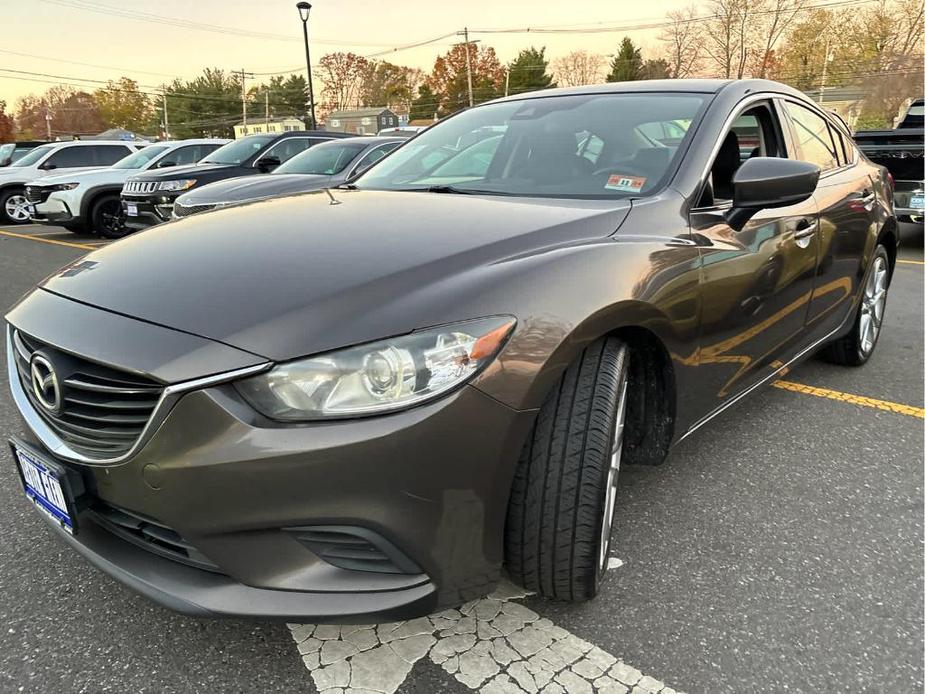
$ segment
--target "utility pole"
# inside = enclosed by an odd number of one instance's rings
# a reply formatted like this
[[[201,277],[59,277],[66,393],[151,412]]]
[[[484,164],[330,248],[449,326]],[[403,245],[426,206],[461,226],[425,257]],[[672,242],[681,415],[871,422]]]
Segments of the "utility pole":
[[[47,101],[44,102],[45,110],[46,134],[46,139],[51,142],[51,117],[49,112],[48,105]]]
[[[464,37],[466,54],[467,82],[468,84],[468,99],[470,108],[474,105],[472,76],[471,53],[470,55],[468,29],[466,26],[462,32],[457,32],[457,35],[461,35]]]
[[[247,135],[247,123],[246,100],[246,77],[254,77],[253,73],[248,73],[242,68],[239,72],[242,84],[241,86],[242,90],[241,94],[242,102],[242,117],[243,131],[244,135]]]
[[[823,64],[819,94],[819,103],[821,106],[824,102],[825,86],[827,76],[827,67],[830,59],[829,55],[830,49],[830,40],[827,30],[826,33],[824,48],[824,60]]]
[[[267,132],[269,132],[269,127],[268,129],[270,117],[269,112],[269,90],[265,90],[265,123],[267,126]]]
[[[167,104],[166,87],[162,87],[162,121],[164,136],[166,140],[170,140],[168,115]]]
[[[507,96],[509,95],[509,83],[510,73],[510,69],[509,67],[506,71],[505,78],[505,86],[504,95]]]

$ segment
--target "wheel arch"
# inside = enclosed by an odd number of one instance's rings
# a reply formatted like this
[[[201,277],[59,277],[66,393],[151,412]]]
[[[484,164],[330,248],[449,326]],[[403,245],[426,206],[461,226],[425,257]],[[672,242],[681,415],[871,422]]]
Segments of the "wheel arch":
[[[90,223],[90,214],[97,201],[104,195],[111,194],[119,195],[122,189],[122,185],[100,185],[89,188],[83,196],[81,200],[79,213],[80,219],[85,219]]]
[[[627,412],[627,426],[633,431],[627,438],[627,448],[623,450],[628,464],[657,464],[663,461],[673,440],[677,413],[677,375],[673,356],[681,342],[667,316],[652,304],[636,300],[627,300],[605,308],[578,324],[561,339],[540,368],[524,401],[538,407],[556,385],[567,367],[581,356],[584,349],[596,340],[611,336],[624,340],[630,350],[630,399]]]
[[[876,243],[881,244],[885,247],[889,260],[890,278],[891,280],[896,264],[899,242],[899,234],[898,225],[895,217],[889,217],[882,226],[877,237]]]

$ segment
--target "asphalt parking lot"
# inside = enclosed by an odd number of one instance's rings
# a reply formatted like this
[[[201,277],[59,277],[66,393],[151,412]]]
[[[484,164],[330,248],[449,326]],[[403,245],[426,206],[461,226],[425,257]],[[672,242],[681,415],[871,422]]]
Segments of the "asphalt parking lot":
[[[10,457],[3,452],[0,472],[0,692],[339,692],[341,688],[407,692],[593,691],[624,692],[921,691],[923,684],[923,342],[923,245],[921,232],[906,235],[890,293],[884,331],[872,360],[862,369],[844,369],[813,359],[684,441],[660,468],[627,468],[622,474],[614,554],[622,562],[597,600],[581,606],[554,604],[505,589],[494,598],[425,621],[354,629],[189,619],[156,607],[92,568],[56,539],[23,497]],[[4,310],[46,274],[106,242],[45,227],[0,227],[0,305]],[[19,426],[3,373],[0,434],[14,433]],[[500,654],[490,640],[499,630],[512,646]]]

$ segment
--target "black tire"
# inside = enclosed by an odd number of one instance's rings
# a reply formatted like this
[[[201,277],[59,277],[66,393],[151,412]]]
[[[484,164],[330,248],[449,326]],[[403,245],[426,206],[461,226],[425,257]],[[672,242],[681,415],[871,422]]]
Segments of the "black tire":
[[[121,238],[132,231],[125,224],[125,217],[119,194],[106,194],[95,200],[92,204],[90,218],[90,228],[93,232],[107,239],[116,239]]]
[[[512,580],[548,598],[570,601],[586,600],[596,595],[607,568],[612,512],[605,528],[603,521],[608,500],[607,488],[616,489],[616,477],[610,478],[611,454],[623,446],[614,446],[615,434],[622,433],[622,417],[618,412],[618,405],[625,405],[629,358],[628,347],[617,338],[604,338],[592,343],[566,371],[541,408],[516,470],[508,511],[505,541],[507,567]],[[614,476],[620,467],[617,456]]]
[[[845,335],[829,343],[821,353],[822,358],[832,363],[847,366],[860,366],[866,363],[873,353],[881,333],[890,279],[890,267],[889,256],[884,246],[878,245],[875,250],[862,286],[862,294],[851,330]],[[870,289],[878,284],[878,273],[882,273],[882,301],[879,311],[871,300]],[[869,333],[866,320],[873,320],[875,328],[872,338]],[[878,297],[878,291],[873,295]]]
[[[25,192],[23,188],[9,188],[0,192],[0,221],[5,224],[28,224],[30,220],[27,213],[24,219],[21,216],[12,214],[8,209],[8,204],[15,206],[18,209],[22,209],[20,204],[13,204],[20,201],[25,202]]]

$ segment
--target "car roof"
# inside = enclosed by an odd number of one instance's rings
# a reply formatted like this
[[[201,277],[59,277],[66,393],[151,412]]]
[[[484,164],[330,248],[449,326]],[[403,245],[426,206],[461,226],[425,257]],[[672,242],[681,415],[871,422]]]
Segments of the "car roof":
[[[138,143],[120,140],[68,140],[65,141],[41,143],[42,144],[52,145],[56,147],[73,146],[115,145],[119,145],[136,147],[140,147],[143,143]]]
[[[280,133],[258,133],[245,136],[246,137],[262,137],[271,136],[278,140],[294,137],[299,137],[312,136],[332,139],[350,137],[356,137],[353,134],[319,130],[299,130],[297,131],[291,131]],[[237,138],[241,140],[246,138]]]
[[[666,92],[697,93],[715,94],[732,85],[745,88],[745,91],[763,92],[768,91],[785,93],[806,98],[801,92],[786,85],[771,80],[759,79],[697,79],[670,79],[625,81],[583,86],[547,89],[503,97],[487,103],[493,103],[559,96],[593,94]]]

